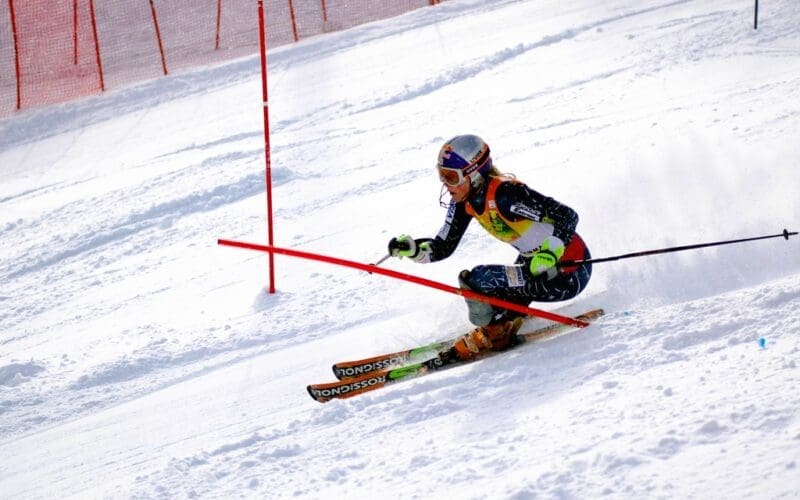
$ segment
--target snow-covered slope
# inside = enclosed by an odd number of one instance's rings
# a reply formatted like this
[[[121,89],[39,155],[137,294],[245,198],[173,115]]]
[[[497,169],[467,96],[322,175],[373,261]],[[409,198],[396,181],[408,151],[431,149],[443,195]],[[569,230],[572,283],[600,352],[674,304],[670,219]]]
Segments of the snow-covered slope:
[[[591,328],[359,398],[320,405],[307,398],[305,384],[329,380],[331,363],[439,339],[470,328],[459,298],[375,275],[278,256],[275,296],[265,293],[267,257],[259,253],[216,246],[217,237],[262,242],[266,235],[259,63],[251,58],[48,109],[30,111],[0,122],[0,456],[0,496],[12,498],[61,497],[416,497],[537,498],[644,497],[793,498],[800,492],[798,394],[800,340],[794,312],[800,305],[800,241],[779,239],[597,265],[587,292],[557,309],[569,315],[600,305],[610,313]],[[752,29],[752,5],[732,0],[653,2],[457,1],[275,50],[269,55],[276,244],[369,263],[381,257],[390,236],[433,236],[444,219],[433,162],[441,142],[456,133],[477,132],[488,141],[501,168],[579,211],[580,231],[597,257],[680,244],[771,234],[798,229],[800,173],[800,10],[794,0],[762,4],[758,32]],[[455,285],[457,272],[481,263],[510,261],[515,255],[474,226],[451,259],[424,267],[400,260],[384,263],[394,269]]]

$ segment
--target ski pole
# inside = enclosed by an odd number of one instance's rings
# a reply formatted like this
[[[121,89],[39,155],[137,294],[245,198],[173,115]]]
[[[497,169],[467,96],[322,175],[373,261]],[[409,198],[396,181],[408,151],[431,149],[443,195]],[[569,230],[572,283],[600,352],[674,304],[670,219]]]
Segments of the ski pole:
[[[389,258],[391,257],[389,256],[391,255],[387,254],[386,255],[376,262],[376,263],[370,265],[378,266]]]
[[[563,261],[558,263],[558,267],[566,267],[588,263],[592,264],[620,260],[634,257],[638,257],[700,248],[746,242],[765,239],[782,237],[787,240],[792,236],[797,235],[799,232],[790,232],[785,229],[779,234],[740,239],[688,245],[665,248],[643,251],[608,257],[602,258]]]
[[[372,266],[378,266],[389,258],[390,258],[390,254],[386,254],[386,255],[376,262],[377,263],[369,264]],[[369,274],[372,274],[372,271],[368,271]]]

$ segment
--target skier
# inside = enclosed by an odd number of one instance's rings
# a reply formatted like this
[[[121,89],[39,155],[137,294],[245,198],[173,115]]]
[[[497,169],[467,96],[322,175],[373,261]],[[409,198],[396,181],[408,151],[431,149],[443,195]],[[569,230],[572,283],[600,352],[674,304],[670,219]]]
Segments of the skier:
[[[520,252],[513,265],[478,265],[471,270],[462,270],[458,277],[461,288],[522,305],[534,302],[550,302],[567,300],[576,296],[586,287],[591,275],[591,263],[567,267],[556,266],[560,260],[591,259],[589,250],[575,230],[579,217],[573,209],[539,193],[508,174],[503,174],[493,165],[489,146],[477,135],[459,135],[444,143],[438,155],[438,174],[443,185],[440,200],[447,190],[451,197],[444,225],[435,238],[413,238],[407,234],[390,239],[388,249],[390,256],[409,258],[418,263],[428,263],[442,260],[452,255],[473,217],[490,234],[516,248]],[[443,361],[458,358],[468,360],[489,349],[502,350],[515,345],[523,314],[475,300],[467,300],[469,319],[477,328],[459,339],[451,349],[440,354]]]

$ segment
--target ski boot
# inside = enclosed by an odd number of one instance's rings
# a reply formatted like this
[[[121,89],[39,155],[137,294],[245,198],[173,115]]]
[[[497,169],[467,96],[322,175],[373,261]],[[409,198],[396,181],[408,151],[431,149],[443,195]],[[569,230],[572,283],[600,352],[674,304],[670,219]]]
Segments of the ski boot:
[[[518,340],[517,333],[522,323],[522,317],[499,324],[479,327],[464,335],[449,349],[440,353],[439,357],[445,364],[459,360],[471,360],[480,354],[489,350],[502,351],[517,344]]]

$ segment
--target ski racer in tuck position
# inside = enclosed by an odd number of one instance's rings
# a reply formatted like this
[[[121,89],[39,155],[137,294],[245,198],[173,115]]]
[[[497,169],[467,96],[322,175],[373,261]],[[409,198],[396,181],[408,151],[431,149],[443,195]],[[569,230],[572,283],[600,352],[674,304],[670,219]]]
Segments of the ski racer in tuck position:
[[[439,153],[437,169],[442,184],[442,197],[447,190],[451,197],[444,225],[435,238],[413,238],[406,234],[391,239],[388,245],[389,256],[409,258],[418,263],[430,263],[445,259],[453,254],[473,217],[491,235],[515,247],[520,252],[513,265],[479,265],[470,270],[464,270],[457,276],[461,288],[522,305],[538,302],[553,302],[571,299],[584,290],[591,276],[591,262],[569,267],[557,266],[560,260],[582,260],[591,258],[589,250],[575,230],[579,217],[573,209],[541,194],[493,165],[489,146],[477,135],[459,135],[445,142]],[[442,360],[457,359],[468,360],[487,350],[503,350],[515,345],[523,314],[475,300],[467,300],[469,319],[477,328],[460,338],[453,347],[441,354]]]

